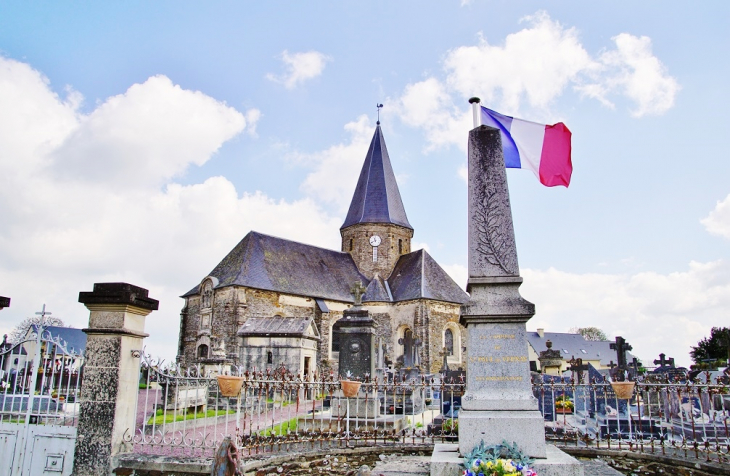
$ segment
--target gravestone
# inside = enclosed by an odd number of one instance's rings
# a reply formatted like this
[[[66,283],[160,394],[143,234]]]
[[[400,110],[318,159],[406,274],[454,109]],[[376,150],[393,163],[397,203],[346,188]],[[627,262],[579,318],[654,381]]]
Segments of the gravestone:
[[[545,442],[544,420],[532,391],[525,323],[535,314],[535,306],[520,296],[519,287],[524,279],[520,278],[500,130],[480,125],[469,133],[468,171],[469,219],[467,291],[471,298],[461,309],[460,323],[467,327],[467,351],[466,390],[459,415],[458,451],[463,455],[471,451],[483,441],[485,445],[501,444],[504,440],[517,446],[524,454],[536,459],[534,466],[539,475],[583,475],[582,467],[578,461]],[[432,456],[431,475],[461,474],[458,462],[448,445],[438,445]],[[479,102],[475,97],[470,102]]]
[[[357,306],[343,311],[343,317],[333,324],[333,333],[340,342],[339,361],[339,373],[342,378],[346,378],[362,380],[372,377],[375,373],[375,360],[373,343],[375,330],[375,322],[369,314],[368,310]]]

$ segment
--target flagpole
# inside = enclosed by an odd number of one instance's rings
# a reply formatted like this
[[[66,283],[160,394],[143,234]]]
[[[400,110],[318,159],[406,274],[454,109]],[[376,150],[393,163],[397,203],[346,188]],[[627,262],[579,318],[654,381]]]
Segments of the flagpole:
[[[474,128],[478,128],[481,124],[480,109],[480,98],[476,97],[469,98],[469,102],[472,106],[473,118]]]

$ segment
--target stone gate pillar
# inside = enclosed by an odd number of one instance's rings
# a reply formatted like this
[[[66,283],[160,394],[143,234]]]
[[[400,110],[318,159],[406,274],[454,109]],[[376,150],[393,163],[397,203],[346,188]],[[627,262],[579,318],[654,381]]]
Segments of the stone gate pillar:
[[[90,310],[89,327],[82,330],[87,334],[86,355],[81,391],[78,433],[75,449],[73,476],[110,475],[112,456],[126,450],[128,443],[123,442],[126,431],[131,438],[135,424],[135,412],[139,383],[139,359],[143,341],[145,318],[151,311],[158,309],[158,301],[148,297],[148,290],[126,283],[95,283],[92,292],[79,292],[79,301]]]

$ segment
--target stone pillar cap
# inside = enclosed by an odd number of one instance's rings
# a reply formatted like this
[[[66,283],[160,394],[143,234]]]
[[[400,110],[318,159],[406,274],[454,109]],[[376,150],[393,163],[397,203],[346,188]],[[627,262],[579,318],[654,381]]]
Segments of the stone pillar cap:
[[[148,297],[148,290],[128,283],[95,283],[92,292],[80,292],[78,301],[86,305],[91,304],[125,304],[153,311],[158,310],[159,301]]]
[[[8,297],[0,296],[0,309],[2,309],[10,306],[10,298]]]

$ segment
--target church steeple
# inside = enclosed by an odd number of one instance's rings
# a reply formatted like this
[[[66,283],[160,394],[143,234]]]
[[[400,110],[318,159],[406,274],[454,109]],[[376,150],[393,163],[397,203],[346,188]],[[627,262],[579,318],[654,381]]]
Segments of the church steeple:
[[[342,250],[351,254],[361,273],[370,279],[378,274],[385,279],[389,276],[399,257],[410,252],[410,241],[413,235],[413,229],[408,221],[399,191],[379,122],[366,156],[346,218],[341,228],[342,242]]]
[[[353,225],[363,223],[390,223],[412,229],[406,215],[381,129],[380,125],[378,124],[365,159],[347,216],[341,230]]]

